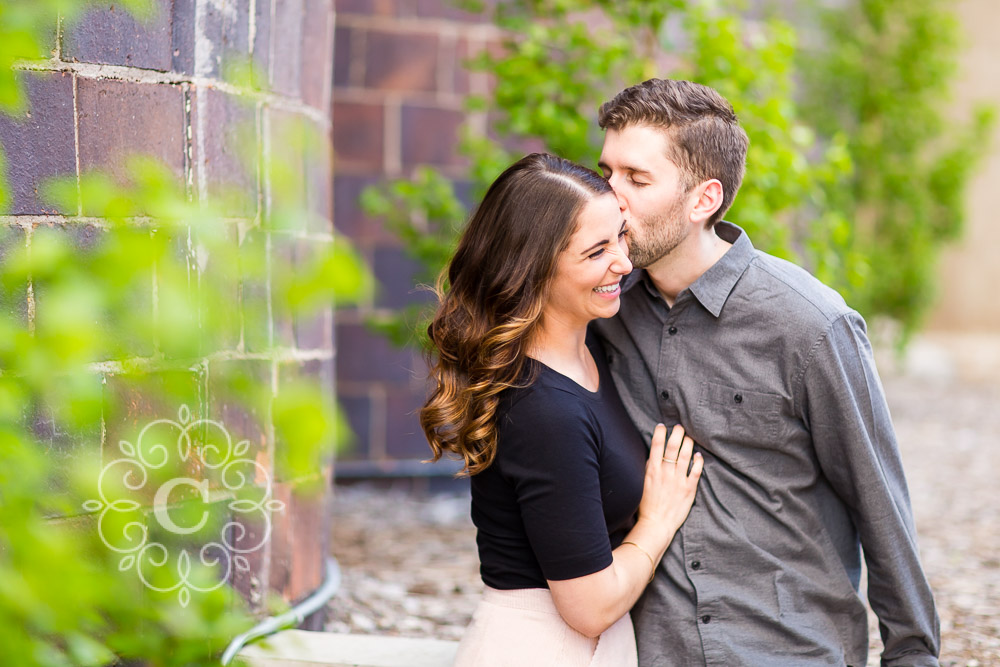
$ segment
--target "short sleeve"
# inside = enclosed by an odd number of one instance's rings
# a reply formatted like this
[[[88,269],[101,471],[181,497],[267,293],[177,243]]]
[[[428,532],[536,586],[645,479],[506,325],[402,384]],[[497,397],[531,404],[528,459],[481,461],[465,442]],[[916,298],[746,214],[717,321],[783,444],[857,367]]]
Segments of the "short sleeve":
[[[499,427],[497,462],[501,473],[514,489],[526,535],[546,580],[564,580],[591,574],[612,565],[612,555],[600,489],[600,433],[596,420],[580,399],[560,390],[546,387],[536,387],[510,408]]]

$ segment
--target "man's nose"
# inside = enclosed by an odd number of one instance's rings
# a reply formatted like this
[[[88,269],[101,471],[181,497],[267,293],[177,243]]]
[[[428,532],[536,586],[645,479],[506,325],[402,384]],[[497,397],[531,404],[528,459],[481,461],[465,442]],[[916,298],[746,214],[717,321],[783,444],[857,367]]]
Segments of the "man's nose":
[[[616,189],[615,194],[620,210],[624,213],[627,209],[627,201],[623,195]]]

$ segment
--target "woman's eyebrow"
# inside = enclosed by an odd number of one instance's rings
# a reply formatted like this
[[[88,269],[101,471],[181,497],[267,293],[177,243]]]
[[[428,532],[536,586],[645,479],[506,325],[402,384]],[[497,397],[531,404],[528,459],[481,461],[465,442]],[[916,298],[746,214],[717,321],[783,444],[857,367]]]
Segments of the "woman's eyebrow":
[[[598,242],[593,245],[585,250],[581,251],[580,255],[585,255],[598,248],[602,246],[610,243],[610,240],[606,239]],[[619,231],[619,235],[624,228],[626,227],[626,222],[623,218]]]
[[[580,255],[585,255],[598,248],[602,246],[606,245],[611,242],[607,239],[598,242],[593,245],[585,250],[581,251]]]

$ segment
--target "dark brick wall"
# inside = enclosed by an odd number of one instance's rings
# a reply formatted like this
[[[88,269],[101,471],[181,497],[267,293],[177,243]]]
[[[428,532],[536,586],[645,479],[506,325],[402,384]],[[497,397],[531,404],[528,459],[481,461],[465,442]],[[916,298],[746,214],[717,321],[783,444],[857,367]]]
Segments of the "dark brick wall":
[[[226,215],[234,252],[244,260],[280,266],[293,265],[333,241],[332,145],[324,144],[305,156],[282,140],[279,129],[289,118],[305,121],[327,137],[331,131],[335,0],[157,0],[158,13],[148,21],[135,20],[116,3],[95,4],[76,25],[67,25],[44,66],[23,72],[31,104],[30,113],[18,118],[0,117],[0,143],[6,156],[12,203],[0,216],[0,261],[41,232],[67,235],[84,255],[103,231],[78,209],[57,210],[40,199],[39,186],[51,176],[74,176],[96,167],[127,177],[122,157],[139,151],[160,159],[184,181],[192,199],[217,194],[225,183],[249,195]],[[276,396],[295,378],[319,378],[332,402],[334,393],[333,309],[310,318],[294,319],[273,297],[267,280],[250,280],[231,265],[213,261],[193,262],[186,247],[176,249],[199,279],[221,286],[230,297],[215,315],[222,324],[215,339],[201,345],[204,358],[183,373],[158,367],[158,355],[172,356],[171,341],[110,341],[109,357],[123,354],[151,371],[139,375],[124,372],[128,364],[105,363],[94,374],[94,395],[104,398],[103,429],[99,423],[84,443],[66,439],[56,416],[40,407],[30,418],[40,446],[49,451],[56,474],[84,457],[97,462],[118,457],[118,440],[156,418],[176,418],[179,404],[191,406],[193,418],[217,419],[247,440],[258,461],[269,467],[286,444],[276,441],[269,415],[248,414],[236,398],[238,385],[269,388]],[[250,571],[234,574],[233,582],[258,611],[269,591],[295,602],[320,584],[326,552],[331,469],[329,465],[306,480],[283,479],[272,467],[276,498],[285,502],[285,509],[272,515],[274,531],[265,548],[248,555]],[[314,214],[304,231],[266,231],[260,221],[276,196],[270,176],[254,162],[245,170],[233,147],[238,143],[250,156],[277,151],[294,162],[301,188],[291,196],[307,203]],[[0,306],[33,330],[46,326],[46,293],[28,283],[0,289]],[[246,93],[222,80],[229,64],[248,59],[258,65],[270,93]],[[135,308],[150,310],[156,297],[151,276],[135,289]],[[263,534],[264,524],[233,516],[247,527],[244,542]],[[300,493],[300,483],[317,483],[326,492],[316,497]]]
[[[486,75],[468,73],[461,63],[499,38],[496,29],[481,16],[457,10],[449,0],[336,0],[335,62],[333,67],[334,223],[337,230],[354,240],[373,268],[380,288],[370,303],[337,314],[337,391],[357,437],[354,447],[340,456],[342,474],[354,476],[396,470],[413,471],[414,462],[430,454],[415,415],[425,394],[426,368],[418,352],[396,349],[366,328],[365,319],[416,301],[427,301],[431,295],[415,286],[416,264],[405,255],[397,239],[378,220],[365,217],[356,201],[364,187],[387,179],[409,176],[419,165],[433,165],[461,183],[467,164],[458,153],[459,129],[466,120],[463,101],[470,92],[486,92]],[[447,476],[454,469],[442,465],[430,471]]]

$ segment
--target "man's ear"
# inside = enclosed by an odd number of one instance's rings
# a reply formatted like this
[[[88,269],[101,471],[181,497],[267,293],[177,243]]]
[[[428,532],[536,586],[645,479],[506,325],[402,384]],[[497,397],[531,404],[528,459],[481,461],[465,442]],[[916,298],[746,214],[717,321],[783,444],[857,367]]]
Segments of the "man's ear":
[[[695,198],[690,214],[691,221],[705,224],[721,207],[723,200],[723,187],[719,179],[710,179],[699,184],[691,191],[691,196]]]

